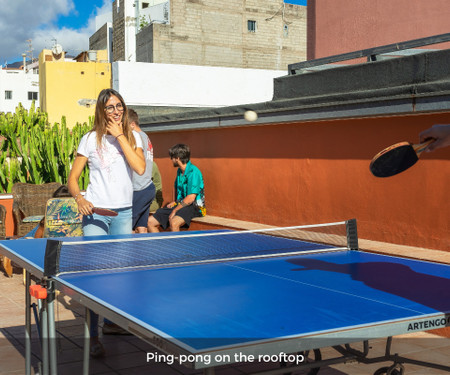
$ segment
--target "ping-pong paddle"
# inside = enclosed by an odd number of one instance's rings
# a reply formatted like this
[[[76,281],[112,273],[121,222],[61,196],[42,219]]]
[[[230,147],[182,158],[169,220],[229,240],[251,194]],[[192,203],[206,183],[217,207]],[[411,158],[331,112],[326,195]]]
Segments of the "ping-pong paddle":
[[[420,144],[412,144],[408,142],[403,142],[397,143],[386,148],[374,156],[370,164],[370,170],[375,177],[388,177],[393,176],[402,172],[414,165],[419,159],[420,154],[425,150],[428,145],[435,141],[435,139],[430,139]]]
[[[103,208],[95,207],[92,210],[92,212],[102,216],[117,216],[118,214],[118,213],[112,210]]]

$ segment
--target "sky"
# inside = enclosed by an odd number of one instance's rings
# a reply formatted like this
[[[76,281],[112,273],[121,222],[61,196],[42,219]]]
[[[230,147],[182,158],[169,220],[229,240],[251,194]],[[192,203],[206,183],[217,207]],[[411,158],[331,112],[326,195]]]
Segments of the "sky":
[[[42,1],[16,0],[0,0],[0,35],[4,36],[0,40],[0,65],[5,66],[5,63],[11,63],[17,61],[22,61],[22,54],[27,52],[31,49],[27,40],[31,39],[34,59],[38,57],[43,48],[50,49],[56,43],[60,44],[67,53],[74,56],[89,49],[89,38],[95,31],[95,16],[111,12],[112,0],[48,0]]]
[[[43,1],[17,0],[0,0],[0,35],[4,36],[0,40],[0,65],[4,66],[17,61],[22,61],[22,54],[26,53],[28,57],[38,58],[40,52],[44,49],[51,49],[54,44],[60,44],[65,52],[73,56],[89,49],[89,37],[96,31],[95,24],[95,16],[107,17],[111,12],[111,5],[113,0],[47,0]],[[285,0],[285,3],[306,5],[307,0]],[[106,17],[102,24],[108,20]],[[33,52],[27,52],[32,48]]]

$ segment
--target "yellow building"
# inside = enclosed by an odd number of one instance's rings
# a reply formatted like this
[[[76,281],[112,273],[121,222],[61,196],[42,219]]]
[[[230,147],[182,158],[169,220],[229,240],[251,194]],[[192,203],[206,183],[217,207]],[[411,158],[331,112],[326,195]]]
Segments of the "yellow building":
[[[88,122],[90,116],[94,116],[96,99],[101,90],[111,87],[111,65],[107,60],[107,51],[103,50],[83,52],[74,59],[69,61],[65,61],[65,52],[56,47],[51,50],[43,50],[39,56],[40,108],[48,113],[49,123],[60,122],[65,115],[67,127],[72,128],[78,122]]]

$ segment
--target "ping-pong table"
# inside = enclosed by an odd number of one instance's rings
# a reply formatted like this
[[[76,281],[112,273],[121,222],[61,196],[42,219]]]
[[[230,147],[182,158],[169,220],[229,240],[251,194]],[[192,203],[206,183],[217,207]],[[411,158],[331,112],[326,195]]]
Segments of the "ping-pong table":
[[[393,362],[392,366],[381,369],[378,373],[403,374],[402,363],[412,363],[450,372],[450,366],[413,360],[390,353],[391,338],[396,335],[450,326],[450,265],[365,252],[357,249],[356,221],[352,220],[330,224],[344,228],[342,235],[323,235],[326,243],[329,237],[344,239],[345,247],[301,239],[299,235],[260,231],[237,231],[222,230],[114,236],[16,240],[0,241],[0,252],[27,271],[26,287],[31,286],[30,274],[42,282],[47,294],[43,301],[41,329],[46,347],[42,350],[43,372],[57,373],[57,355],[54,343],[56,335],[53,303],[57,289],[89,308],[153,345],[162,355],[151,357],[160,361],[171,356],[182,364],[212,374],[217,366],[248,361],[272,362],[278,359],[316,373],[320,367],[353,359],[363,363]],[[30,295],[26,292],[26,371],[30,374]],[[385,355],[370,358],[368,340],[387,337]],[[84,374],[89,373],[89,314],[86,312],[84,362]],[[339,353],[335,358],[321,360],[319,348],[332,347]],[[286,374],[286,367],[260,372],[266,374]],[[307,226],[291,227],[301,233],[309,232]],[[314,362],[304,360],[307,353],[316,355]],[[362,341],[363,350],[356,349],[350,344]],[[315,228],[311,238],[319,236]]]

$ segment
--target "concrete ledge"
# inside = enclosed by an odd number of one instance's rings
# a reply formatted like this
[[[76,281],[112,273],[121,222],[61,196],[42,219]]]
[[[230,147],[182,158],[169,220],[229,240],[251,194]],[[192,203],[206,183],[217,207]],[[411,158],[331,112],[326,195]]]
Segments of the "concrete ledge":
[[[203,217],[199,217],[192,219],[192,222],[218,226],[230,228],[247,230],[260,229],[266,229],[275,228],[274,226],[266,225],[258,223],[244,221],[240,220],[232,219],[222,217],[207,215]]]
[[[359,239],[359,246],[361,250],[365,250],[383,254],[423,260],[450,264],[450,252],[425,248],[401,245],[400,245],[363,239]],[[208,216],[193,219],[192,222],[214,226],[245,230],[264,229],[277,228],[274,226],[222,217],[206,215]]]
[[[408,258],[418,259],[428,261],[433,261],[442,263],[446,263],[450,264],[450,252],[432,249],[402,245],[394,244],[363,239],[359,239],[359,246],[362,250],[366,250],[390,255],[394,255],[403,257]]]

